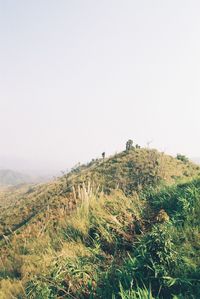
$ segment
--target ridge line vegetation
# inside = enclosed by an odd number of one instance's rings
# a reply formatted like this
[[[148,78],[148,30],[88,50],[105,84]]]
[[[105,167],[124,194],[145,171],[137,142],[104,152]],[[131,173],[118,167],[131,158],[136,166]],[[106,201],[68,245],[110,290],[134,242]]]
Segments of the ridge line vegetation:
[[[180,155],[176,159],[155,150],[142,148],[138,146],[133,147],[133,143],[129,141],[126,145],[126,151],[107,158],[102,153],[102,159],[92,161],[86,165],[79,165],[69,173],[48,184],[34,185],[10,191],[3,190],[0,195],[0,298],[5,299],[15,298],[20,299],[24,298],[37,299],[74,298],[148,299],[167,299],[200,298],[200,175],[200,168]],[[16,226],[24,222],[23,226],[15,230]]]

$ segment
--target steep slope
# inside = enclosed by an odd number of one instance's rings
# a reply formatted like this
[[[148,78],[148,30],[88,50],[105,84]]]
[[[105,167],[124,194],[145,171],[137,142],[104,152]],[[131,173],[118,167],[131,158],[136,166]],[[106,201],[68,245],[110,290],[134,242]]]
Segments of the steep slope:
[[[93,161],[74,169],[68,174],[48,184],[10,188],[1,192],[0,203],[0,223],[1,227],[0,256],[0,299],[19,298],[46,299],[53,298],[144,298],[173,298],[173,294],[181,298],[199,298],[200,268],[200,262],[198,253],[200,249],[200,241],[199,237],[200,225],[198,220],[200,216],[200,190],[199,167],[189,162],[183,162],[155,150],[139,148],[120,153],[112,157]],[[153,289],[150,295],[149,284]]]
[[[26,186],[21,189],[17,188],[15,193],[13,187],[9,190],[0,192],[0,239],[3,234],[8,235],[12,231],[22,226],[30,219],[41,213],[52,208],[52,212],[62,206],[69,210],[75,206],[80,197],[80,189],[87,187],[96,192],[102,191],[109,194],[110,190],[118,189],[122,190],[126,195],[130,195],[134,193],[147,190],[164,185],[168,185],[178,181],[193,177],[200,173],[200,167],[190,162],[185,163],[172,157],[151,149],[139,148],[120,153],[109,158],[96,160],[72,170],[70,173],[62,177],[51,183],[26,187]]]
[[[172,184],[178,180],[196,175],[200,172],[200,167],[190,162],[185,163],[177,159],[163,153],[158,152],[157,150],[142,148],[135,148],[118,154],[105,160],[98,160],[85,166],[81,166],[75,170],[75,176],[71,173],[65,177],[71,184],[76,183],[81,183],[86,180],[90,180],[102,187],[104,191],[107,191],[118,188],[123,190],[126,194],[130,194],[134,191],[157,186],[162,183],[167,184]]]
[[[107,196],[103,195],[97,197],[86,192],[84,202],[68,216],[62,209],[58,210],[56,222],[50,211],[44,216],[32,221],[19,232],[8,238],[0,246],[1,257],[0,262],[0,298],[4,299],[17,298],[47,299],[52,298],[119,298],[123,299],[142,298],[163,299],[174,298],[199,298],[200,282],[200,239],[199,235],[200,225],[200,179],[187,183],[165,188],[148,196],[144,201],[136,195],[127,197],[118,190]],[[163,211],[164,206],[167,212]],[[151,285],[151,292],[148,286]]]

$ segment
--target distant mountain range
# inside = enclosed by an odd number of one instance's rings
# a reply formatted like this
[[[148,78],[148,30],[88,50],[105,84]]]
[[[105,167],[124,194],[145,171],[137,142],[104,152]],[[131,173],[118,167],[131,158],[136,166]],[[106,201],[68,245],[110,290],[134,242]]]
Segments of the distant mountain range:
[[[33,181],[33,179],[29,176],[16,171],[11,170],[7,169],[0,169],[0,186],[16,185],[25,183],[29,183]]]

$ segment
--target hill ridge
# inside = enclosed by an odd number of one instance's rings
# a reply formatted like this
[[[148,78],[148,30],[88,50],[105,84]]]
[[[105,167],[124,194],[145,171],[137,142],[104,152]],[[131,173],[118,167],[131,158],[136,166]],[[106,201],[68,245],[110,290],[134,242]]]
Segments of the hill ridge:
[[[0,298],[5,299],[19,298],[26,299],[87,298],[102,299],[106,298],[127,299],[140,298],[164,299],[173,298],[172,294],[188,299],[190,294],[198,294],[198,270],[194,270],[191,265],[200,269],[200,263],[196,257],[199,246],[196,228],[199,224],[200,168],[186,159],[180,160],[159,152],[154,149],[136,148],[116,154],[110,157],[94,160],[85,165],[79,165],[70,172],[49,183],[8,188],[0,191]],[[188,245],[191,249],[192,255],[188,256]],[[150,283],[152,292],[148,290]],[[186,243],[182,243],[183,237]]]

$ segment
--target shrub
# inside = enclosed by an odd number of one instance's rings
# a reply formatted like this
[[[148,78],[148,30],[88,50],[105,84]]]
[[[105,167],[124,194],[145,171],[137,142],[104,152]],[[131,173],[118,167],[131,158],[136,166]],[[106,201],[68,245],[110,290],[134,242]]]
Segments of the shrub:
[[[177,154],[176,158],[181,161],[185,163],[188,163],[189,161],[189,160],[186,156],[181,154]]]

